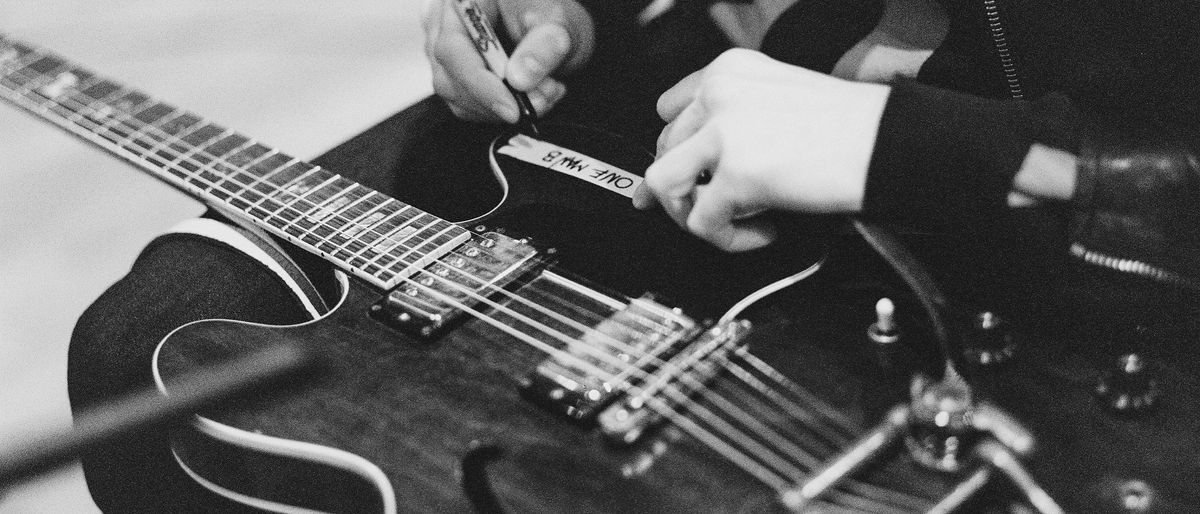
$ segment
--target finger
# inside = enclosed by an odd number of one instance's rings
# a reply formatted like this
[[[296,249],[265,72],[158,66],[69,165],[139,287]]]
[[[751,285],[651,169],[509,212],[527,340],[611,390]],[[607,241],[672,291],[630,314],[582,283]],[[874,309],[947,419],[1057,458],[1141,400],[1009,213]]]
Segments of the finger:
[[[531,103],[539,116],[547,112],[551,109],[565,96],[567,89],[565,85],[561,82],[552,78],[547,78],[540,83],[537,88],[532,91],[528,94]]]
[[[568,30],[559,23],[544,23],[531,28],[520,41],[514,50],[504,75],[513,87],[523,91],[530,91],[562,65],[569,53],[571,42]]]
[[[665,126],[657,142],[656,155],[662,155],[699,131],[706,119],[704,109],[700,102],[691,102],[676,118]]]
[[[445,68],[435,61],[431,61],[432,81],[435,94],[446,102],[451,111],[457,118],[469,121],[494,123],[505,120],[495,112],[499,109],[484,105],[470,94],[462,90],[461,85],[447,75]]]
[[[739,213],[737,205],[720,190],[709,187],[698,187],[695,199],[686,222],[686,228],[703,239],[726,251],[736,252],[753,250],[766,246],[775,240],[777,231],[774,226],[761,217],[747,218]]]
[[[441,39],[436,43],[435,54],[435,61],[441,65],[447,79],[455,93],[453,103],[472,112],[477,112],[493,121],[504,121],[515,124],[519,116],[516,102],[497,75],[488,70],[484,62],[465,30],[443,30]],[[453,11],[448,9],[444,13],[443,23],[461,23]]]
[[[670,88],[659,97],[657,104],[657,112],[663,120],[669,122],[675,119],[688,105],[692,103],[703,76],[704,70],[699,70],[692,73]]]
[[[644,209],[652,207],[656,203],[666,206],[666,200],[681,198],[689,195],[695,186],[696,177],[702,170],[711,169],[717,162],[719,152],[715,145],[711,143],[700,132],[662,155],[647,169],[642,188],[648,188],[653,198],[644,195],[635,194],[634,202],[636,207]]]
[[[690,195],[682,197],[666,199],[662,203],[665,212],[669,215],[676,224],[682,228],[686,229],[688,218],[693,208],[693,203]]]

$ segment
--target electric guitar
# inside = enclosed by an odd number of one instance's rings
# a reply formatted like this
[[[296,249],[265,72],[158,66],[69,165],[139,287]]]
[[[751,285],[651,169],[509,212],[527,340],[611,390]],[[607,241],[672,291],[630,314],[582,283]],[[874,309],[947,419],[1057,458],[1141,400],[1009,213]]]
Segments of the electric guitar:
[[[213,319],[182,326],[161,343],[151,366],[166,394],[170,375],[266,345],[299,344],[325,355],[328,370],[309,387],[271,393],[235,407],[199,414],[191,427],[178,432],[173,449],[179,465],[202,486],[238,502],[272,511],[306,511],[723,512],[813,508],[825,511],[909,512],[956,504],[945,496],[964,484],[962,475],[930,472],[902,453],[809,496],[810,477],[847,450],[893,403],[906,399],[908,373],[923,366],[880,368],[860,339],[867,309],[845,307],[864,300],[849,292],[756,307],[757,329],[724,308],[796,281],[820,259],[821,248],[779,248],[749,255],[723,255],[682,234],[664,217],[631,209],[626,198],[480,147],[481,168],[501,170],[506,200],[484,218],[453,223],[92,73],[42,49],[0,37],[0,97],[126,160],[227,214],[322,257],[344,272],[343,295],[333,311],[310,323],[284,328]],[[1088,405],[1091,367],[1032,359],[1031,365],[1007,368],[974,381],[1052,442],[1143,456],[1147,446],[1120,447],[1146,428],[1113,426],[1081,442],[1065,439],[1105,415]],[[1081,459],[1034,456],[1030,464],[1047,489],[1073,507],[1103,501],[1109,491],[1091,491],[1090,475],[1069,472]],[[1194,471],[1195,464],[1156,461],[1148,466],[1165,504],[1195,500],[1168,471]],[[1153,430],[1195,447],[1177,425],[1165,423]],[[572,276],[565,269],[579,264],[612,289]],[[638,171],[638,157],[630,152],[612,155],[616,165]],[[526,235],[566,242],[555,251],[530,243]],[[672,301],[633,292],[648,285],[673,297]],[[1052,415],[1060,409],[1087,413],[1076,420]],[[1195,409],[1186,406],[1171,413],[1195,420]],[[998,502],[1019,501],[1020,495],[1000,493]],[[1195,391],[1195,380],[1185,379],[1180,389]],[[698,321],[693,312],[717,321]]]

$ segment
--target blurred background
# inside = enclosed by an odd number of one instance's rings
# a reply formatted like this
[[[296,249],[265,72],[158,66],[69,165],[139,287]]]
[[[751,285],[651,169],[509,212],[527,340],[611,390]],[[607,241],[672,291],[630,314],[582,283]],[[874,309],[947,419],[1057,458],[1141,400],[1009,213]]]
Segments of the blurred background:
[[[431,92],[429,71],[423,54],[419,20],[422,0],[195,1],[173,0],[3,0],[0,4],[0,33],[51,49],[92,70],[123,82],[299,157],[311,158]],[[203,210],[199,203],[6,104],[0,104],[0,446],[47,427],[69,427],[70,417],[65,383],[67,346],[74,321],[93,299],[126,272],[139,250],[157,234]],[[96,512],[77,466],[0,492],[0,513]]]

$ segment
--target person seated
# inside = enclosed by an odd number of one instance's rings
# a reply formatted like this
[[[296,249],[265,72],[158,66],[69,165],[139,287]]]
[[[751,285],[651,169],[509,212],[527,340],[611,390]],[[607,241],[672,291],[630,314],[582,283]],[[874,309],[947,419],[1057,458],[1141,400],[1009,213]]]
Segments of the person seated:
[[[535,109],[549,117],[580,120],[657,142],[657,157],[633,203],[637,208],[660,208],[683,228],[727,251],[751,250],[772,243],[777,230],[757,215],[767,211],[847,214],[920,226],[985,219],[1030,202],[1071,202],[1080,256],[1104,253],[1143,263],[1148,276],[1194,284],[1197,279],[1196,189],[1200,42],[1195,34],[1200,6],[1188,1],[1079,3],[1024,0],[961,2],[854,0],[767,1],[718,3],[545,0],[479,0],[488,15],[515,44],[503,78],[487,70],[448,0],[433,0],[423,18],[436,97],[422,102],[317,161],[336,163],[344,175],[437,214],[470,214],[470,202],[446,202],[446,197],[484,199],[495,191],[469,182],[465,196],[451,176],[480,157],[461,148],[485,148],[499,123],[517,123],[520,109],[501,79],[529,95]],[[234,226],[213,213],[149,244],[130,270],[83,314],[71,339],[69,385],[73,409],[79,411],[152,383],[150,357],[159,341],[177,327],[197,319],[226,318],[277,324],[299,323],[319,315],[337,299],[330,267],[269,237]],[[200,512],[246,508],[207,490],[178,468],[164,433],[90,452],[82,461],[92,496],[105,511]],[[249,244],[282,265],[278,269],[242,250]],[[729,49],[733,42],[757,47]]]

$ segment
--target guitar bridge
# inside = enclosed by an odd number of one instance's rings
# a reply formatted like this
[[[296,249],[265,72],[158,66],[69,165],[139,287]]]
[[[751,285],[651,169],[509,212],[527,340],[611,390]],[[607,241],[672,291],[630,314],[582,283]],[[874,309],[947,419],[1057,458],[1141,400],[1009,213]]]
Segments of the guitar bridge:
[[[369,308],[370,315],[385,324],[422,339],[434,339],[453,326],[478,305],[502,289],[516,287],[524,279],[545,268],[549,262],[526,240],[513,238],[478,225],[472,237],[449,253],[406,280]]]
[[[621,401],[610,406],[599,415],[598,422],[602,433],[610,440],[622,444],[632,444],[638,440],[651,428],[659,423],[672,412],[685,409],[695,395],[700,394],[707,384],[725,370],[737,351],[743,347],[742,340],[750,331],[750,322],[742,320],[735,320],[714,326],[706,330],[669,360],[647,375],[638,390],[629,392]]]
[[[613,313],[583,333],[575,342],[539,364],[522,385],[521,394],[528,400],[571,420],[583,423],[591,422],[599,412],[630,388],[641,385],[645,377],[702,331],[693,320],[644,297],[633,300],[624,308]]]

